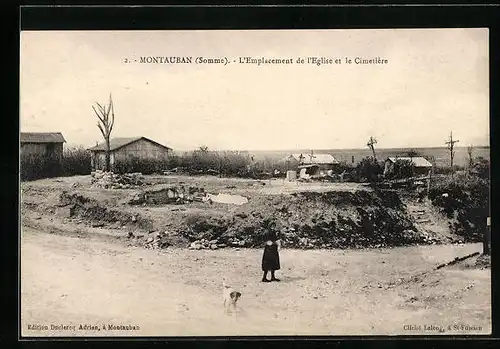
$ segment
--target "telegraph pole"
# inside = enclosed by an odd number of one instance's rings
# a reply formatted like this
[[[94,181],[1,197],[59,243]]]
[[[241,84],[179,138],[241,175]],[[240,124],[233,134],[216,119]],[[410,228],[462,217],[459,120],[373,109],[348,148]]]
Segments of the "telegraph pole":
[[[454,152],[454,144],[460,141],[458,140],[453,140],[452,131],[450,131],[450,137],[448,141],[445,141],[445,144],[447,144],[447,147],[450,152],[450,164],[452,170],[453,168],[453,161],[455,153]]]

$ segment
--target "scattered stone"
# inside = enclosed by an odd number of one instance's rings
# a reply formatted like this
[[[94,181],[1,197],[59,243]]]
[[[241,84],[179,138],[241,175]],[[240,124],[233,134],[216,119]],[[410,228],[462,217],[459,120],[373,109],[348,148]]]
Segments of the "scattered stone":
[[[98,170],[91,173],[91,186],[94,187],[109,189],[128,189],[134,186],[139,186],[144,185],[144,178],[142,173],[138,173],[116,174],[112,172],[106,172]]]
[[[214,250],[219,248],[218,247],[216,244],[212,244],[211,246],[210,244],[210,249]]]
[[[100,222],[92,222],[91,225],[93,227],[103,227],[104,225],[104,223]]]
[[[189,247],[190,249],[194,249],[197,250],[201,249],[201,242],[197,240],[197,241],[192,242]]]

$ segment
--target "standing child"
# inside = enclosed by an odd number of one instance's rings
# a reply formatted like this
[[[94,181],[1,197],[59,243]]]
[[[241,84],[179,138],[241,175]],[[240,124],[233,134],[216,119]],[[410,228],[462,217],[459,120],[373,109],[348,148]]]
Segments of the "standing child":
[[[269,228],[264,237],[265,244],[264,251],[262,261],[262,269],[264,273],[263,275],[262,282],[281,281],[275,277],[275,271],[280,269],[280,262],[278,250],[279,244],[279,240],[277,235],[273,228]],[[270,281],[267,277],[269,270],[271,273],[271,278]]]

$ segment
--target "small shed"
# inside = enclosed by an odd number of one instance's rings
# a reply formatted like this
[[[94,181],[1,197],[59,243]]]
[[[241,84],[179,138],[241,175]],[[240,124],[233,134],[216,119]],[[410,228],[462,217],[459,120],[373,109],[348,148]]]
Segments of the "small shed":
[[[415,175],[425,175],[429,173],[433,166],[428,160],[423,157],[388,157],[385,162],[384,171],[384,176],[388,176],[394,172],[394,166],[397,161],[408,161],[412,163],[413,167],[413,171]]]
[[[20,151],[21,155],[32,155],[49,156],[62,157],[63,153],[63,143],[66,142],[61,132],[20,132]]]
[[[110,139],[110,163],[112,168],[116,162],[123,161],[134,158],[143,159],[166,160],[172,149],[148,138],[140,136],[142,137],[136,137],[114,138]],[[104,142],[88,149],[91,153],[91,163],[92,169],[105,169],[106,159],[106,146]]]
[[[340,163],[330,154],[319,153],[317,154],[304,154],[292,154],[280,160],[280,164],[288,164],[289,169],[298,169],[299,166],[312,165],[319,170],[324,171],[333,170]]]

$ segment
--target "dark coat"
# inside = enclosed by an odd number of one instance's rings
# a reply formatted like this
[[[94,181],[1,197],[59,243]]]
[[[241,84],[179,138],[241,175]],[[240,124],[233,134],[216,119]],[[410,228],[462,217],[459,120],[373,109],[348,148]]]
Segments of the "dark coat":
[[[274,243],[271,245],[265,245],[264,250],[262,261],[262,271],[279,270],[280,268],[280,262],[277,243],[278,238],[275,232],[271,232],[264,235],[264,243],[270,240]]]

